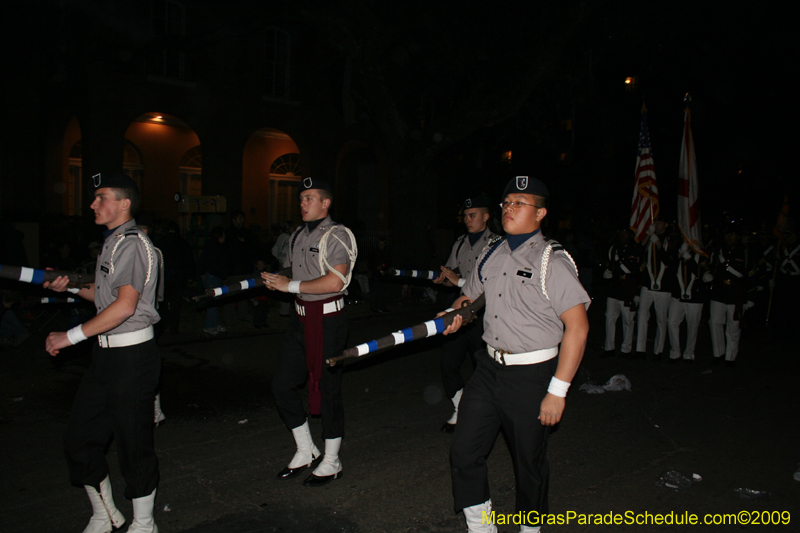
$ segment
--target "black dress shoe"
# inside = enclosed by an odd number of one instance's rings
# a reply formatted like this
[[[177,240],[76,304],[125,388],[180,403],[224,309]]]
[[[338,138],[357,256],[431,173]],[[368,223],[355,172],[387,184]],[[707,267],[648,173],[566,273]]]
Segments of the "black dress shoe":
[[[446,422],[441,426],[440,430],[445,433],[454,433],[456,425],[457,424],[451,424]]]
[[[317,487],[325,485],[336,479],[342,478],[343,472],[341,471],[335,474],[327,476],[317,476],[313,474],[307,478],[303,481],[303,485],[311,487]]]
[[[616,354],[615,350],[606,350],[599,356],[602,358],[614,357]]]
[[[312,462],[308,465],[302,465],[294,468],[286,467],[280,471],[277,475],[277,479],[291,479],[298,476],[309,467],[315,468],[320,463],[323,456],[321,453],[317,458],[313,458]]]
[[[646,359],[646,352],[642,351],[636,351],[633,357],[633,359]]]
[[[304,465],[294,468],[286,467],[279,472],[276,477],[279,479],[290,479],[298,476],[304,471],[308,468],[308,465]]]

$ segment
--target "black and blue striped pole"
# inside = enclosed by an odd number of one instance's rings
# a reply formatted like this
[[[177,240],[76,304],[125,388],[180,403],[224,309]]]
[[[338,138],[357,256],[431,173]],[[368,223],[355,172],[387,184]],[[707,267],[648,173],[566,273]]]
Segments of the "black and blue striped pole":
[[[408,277],[424,279],[433,280],[437,278],[439,274],[435,271],[429,270],[409,270],[389,269],[387,272],[388,275],[399,277]]]
[[[456,310],[451,311],[440,317],[390,334],[372,341],[344,350],[343,355],[327,359],[326,362],[331,366],[344,359],[361,357],[385,348],[389,348],[404,343],[425,338],[442,333],[452,322],[456,315],[460,315],[465,325],[474,319],[485,304],[485,299],[483,293],[476,300]]]
[[[193,300],[198,302],[207,298],[214,298],[236,293],[247,290],[264,287],[264,281],[260,278],[249,278],[230,284],[219,287],[205,289],[204,293],[193,297]],[[291,269],[286,268],[276,273],[279,275],[291,277]]]
[[[69,286],[81,288],[90,286],[94,281],[95,277],[95,273],[85,274],[54,270],[44,270],[18,266],[0,265],[0,278],[41,285],[45,282],[53,282],[57,277],[65,276],[69,278]]]

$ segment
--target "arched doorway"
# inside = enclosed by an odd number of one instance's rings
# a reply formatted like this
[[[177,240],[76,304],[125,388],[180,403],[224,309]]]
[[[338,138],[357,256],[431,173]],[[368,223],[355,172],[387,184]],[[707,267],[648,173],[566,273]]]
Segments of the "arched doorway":
[[[130,124],[125,134],[124,171],[136,181],[139,186],[142,200],[141,209],[163,218],[176,220],[178,215],[174,196],[176,192],[183,192],[182,176],[184,163],[190,163],[186,168],[195,168],[188,174],[199,177],[199,167],[190,167],[197,163],[200,152],[200,139],[191,127],[179,118],[165,113],[155,112],[148,112],[141,115]],[[195,150],[194,155],[187,155],[191,150]]]
[[[303,175],[303,165],[297,145],[289,135],[274,128],[262,128],[251,135],[246,144],[243,151],[242,205],[249,224],[261,227],[263,232],[262,242],[269,242],[280,233],[279,227],[282,222],[289,220],[299,223],[301,219],[297,197],[297,191]]]

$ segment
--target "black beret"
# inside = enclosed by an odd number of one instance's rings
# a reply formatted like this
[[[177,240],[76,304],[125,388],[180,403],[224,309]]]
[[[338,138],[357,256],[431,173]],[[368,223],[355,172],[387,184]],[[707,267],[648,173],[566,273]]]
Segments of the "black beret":
[[[305,190],[316,189],[320,189],[325,190],[331,193],[333,192],[331,187],[329,183],[321,179],[315,178],[307,177],[302,181],[302,185],[300,191],[301,192]]]
[[[134,180],[123,174],[113,174],[99,173],[92,176],[93,184],[93,189],[110,188],[133,189],[139,195],[139,190]]]
[[[481,196],[479,197],[467,198],[463,203],[463,209],[478,208],[489,208],[490,206],[488,198]]]
[[[510,180],[503,193],[503,199],[510,194],[520,193],[525,194],[531,194],[543,197],[548,200],[549,196],[549,192],[545,184],[536,178],[528,176],[515,176]]]

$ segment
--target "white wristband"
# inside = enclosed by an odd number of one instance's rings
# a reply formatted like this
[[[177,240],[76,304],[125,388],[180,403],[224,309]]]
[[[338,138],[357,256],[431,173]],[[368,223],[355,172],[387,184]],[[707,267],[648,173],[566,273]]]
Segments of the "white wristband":
[[[446,308],[448,309],[444,310],[444,313],[449,313],[455,310],[454,308]]]
[[[79,288],[67,288],[66,291],[71,293],[73,294],[77,294],[81,291],[80,290]]]
[[[463,287],[466,283],[466,279],[462,277],[462,278],[459,279],[458,283],[458,287]]]
[[[295,280],[289,282],[288,289],[288,293],[299,294],[300,292],[300,287],[301,281]]]
[[[549,393],[560,397],[566,397],[569,388],[571,383],[566,382],[559,379],[553,376],[549,385],[548,390]]]
[[[82,326],[79,325],[71,329],[66,332],[68,339],[72,345],[74,345],[87,339],[82,330]]]

